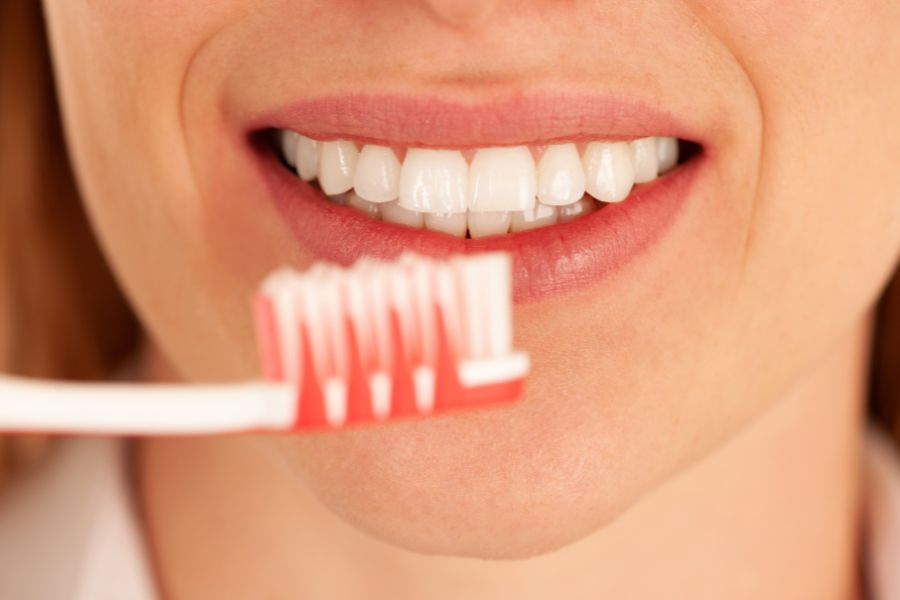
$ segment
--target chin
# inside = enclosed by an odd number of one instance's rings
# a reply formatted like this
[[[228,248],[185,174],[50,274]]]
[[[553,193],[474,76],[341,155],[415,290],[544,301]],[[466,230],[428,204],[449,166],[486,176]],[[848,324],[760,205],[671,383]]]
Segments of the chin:
[[[533,395],[516,406],[469,413],[280,440],[279,449],[302,484],[338,517],[378,540],[416,553],[490,559],[522,559],[551,552],[580,540],[614,520],[654,480],[654,469],[639,465],[650,458],[638,451],[653,445],[641,444],[640,421],[624,417],[621,411],[603,414],[591,399],[563,392],[557,395]]]

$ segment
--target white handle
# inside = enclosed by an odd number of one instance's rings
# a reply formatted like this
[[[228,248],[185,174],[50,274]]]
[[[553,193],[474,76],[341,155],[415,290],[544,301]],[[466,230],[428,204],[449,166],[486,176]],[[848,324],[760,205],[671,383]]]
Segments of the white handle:
[[[296,393],[292,385],[256,382],[233,384],[201,385],[77,383],[37,380],[0,375],[0,432],[22,433],[26,432],[124,435],[207,434],[232,433],[258,429],[283,430],[291,425],[295,415]]]

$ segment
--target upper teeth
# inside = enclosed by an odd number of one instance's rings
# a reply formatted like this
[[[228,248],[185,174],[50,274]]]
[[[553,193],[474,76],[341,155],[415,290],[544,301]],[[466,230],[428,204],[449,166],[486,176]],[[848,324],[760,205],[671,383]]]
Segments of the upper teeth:
[[[460,236],[468,232],[473,237],[523,230],[571,219],[595,209],[593,200],[581,201],[585,193],[602,202],[620,202],[628,196],[634,184],[649,182],[676,165],[678,158],[678,143],[674,137],[648,137],[626,142],[591,142],[584,145],[581,154],[574,143],[555,144],[537,150],[524,146],[491,147],[475,150],[469,164],[461,151],[418,148],[408,148],[401,164],[391,147],[365,143],[360,150],[352,141],[342,140],[319,142],[290,130],[281,130],[280,141],[283,158],[305,180],[317,179],[325,194],[335,197],[351,192],[351,196],[338,199],[377,217],[415,227],[425,227]]]

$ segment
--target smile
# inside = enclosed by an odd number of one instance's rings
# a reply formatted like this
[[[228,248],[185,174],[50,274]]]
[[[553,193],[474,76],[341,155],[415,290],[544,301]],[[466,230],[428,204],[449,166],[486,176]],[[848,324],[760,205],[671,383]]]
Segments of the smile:
[[[304,181],[314,181],[331,202],[351,206],[371,218],[411,227],[428,229],[457,237],[482,238],[566,223],[594,212],[605,204],[626,201],[635,185],[648,184],[675,167],[678,161],[678,140],[673,137],[646,137],[631,141],[566,143],[541,146],[505,146],[464,150],[423,148],[394,148],[376,144],[357,144],[348,140],[319,141],[285,128],[277,132],[282,162]]]
[[[514,260],[514,292],[517,301],[533,300],[583,287],[624,266],[659,240],[674,222],[707,162],[701,141],[680,129],[672,117],[634,102],[529,98],[475,106],[432,99],[349,96],[304,102],[262,117],[250,127],[249,146],[278,208],[303,249],[316,257],[347,265],[363,255],[389,259],[406,250],[434,256],[484,251],[508,251]]]

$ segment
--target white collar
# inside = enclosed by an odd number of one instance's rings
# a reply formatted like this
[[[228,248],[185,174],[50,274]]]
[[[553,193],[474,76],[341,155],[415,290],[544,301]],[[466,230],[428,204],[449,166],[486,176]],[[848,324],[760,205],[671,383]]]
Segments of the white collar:
[[[900,458],[895,443],[875,426],[868,426],[865,442],[864,489],[863,565],[865,581],[869,597],[874,600],[900,600]]]
[[[109,438],[62,439],[45,465],[30,477],[16,483],[3,498],[3,509],[0,513],[0,598],[65,598],[75,600],[150,600],[156,597],[152,575],[135,513],[127,471],[125,442]]]

